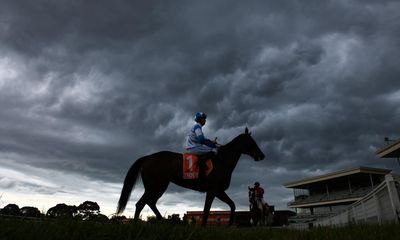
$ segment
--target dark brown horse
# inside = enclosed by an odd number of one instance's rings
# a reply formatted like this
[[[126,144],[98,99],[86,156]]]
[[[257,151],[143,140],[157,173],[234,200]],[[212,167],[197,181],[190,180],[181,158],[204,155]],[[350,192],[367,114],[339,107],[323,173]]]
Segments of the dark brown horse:
[[[246,154],[252,157],[256,161],[264,159],[264,155],[246,128],[245,133],[239,135],[227,144],[220,147],[217,154],[213,160],[213,170],[203,181],[183,179],[182,154],[168,151],[163,151],[139,158],[130,168],[125,178],[117,209],[117,214],[122,213],[125,208],[139,174],[141,174],[145,192],[136,204],[135,219],[139,218],[140,213],[146,204],[149,206],[156,215],[157,219],[163,219],[156,206],[156,203],[166,190],[170,182],[172,182],[183,187],[202,192],[206,192],[206,197],[202,225],[206,225],[211,205],[215,197],[228,204],[231,210],[231,214],[229,224],[234,224],[235,204],[225,192],[229,187],[233,170],[236,166],[241,154]]]

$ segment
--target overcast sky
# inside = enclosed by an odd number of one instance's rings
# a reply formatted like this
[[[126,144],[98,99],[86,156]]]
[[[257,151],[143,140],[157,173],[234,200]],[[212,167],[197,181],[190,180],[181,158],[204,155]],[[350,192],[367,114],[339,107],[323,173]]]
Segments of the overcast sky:
[[[360,166],[389,168],[398,171],[399,167],[394,159],[379,159],[374,152],[384,145],[384,137],[399,138],[398,126],[400,113],[400,2],[379,0],[285,1],[134,1],[0,0],[0,208],[10,203],[46,210],[58,203],[77,205],[86,200],[97,201],[105,215],[115,211],[125,174],[132,163],[141,156],[163,150],[182,152],[185,137],[193,121],[194,112],[203,111],[209,115],[204,131],[207,138],[217,137],[221,143],[226,143],[249,127],[266,157],[265,161],[255,162],[244,155],[236,167],[228,193],[241,211],[248,209],[247,187],[258,180],[266,190],[266,201],[280,209],[287,209],[286,205],[293,197],[292,191],[283,187],[283,183],[338,170]],[[162,215],[202,209],[206,195],[171,185],[158,203]],[[144,190],[138,185],[124,214],[132,217],[135,203]],[[213,205],[213,209],[229,209],[217,199]],[[152,214],[147,206],[143,214]]]

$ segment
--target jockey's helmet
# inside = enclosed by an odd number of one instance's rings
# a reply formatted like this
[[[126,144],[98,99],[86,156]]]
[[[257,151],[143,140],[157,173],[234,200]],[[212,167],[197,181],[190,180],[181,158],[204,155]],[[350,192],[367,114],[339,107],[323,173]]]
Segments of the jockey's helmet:
[[[207,117],[207,115],[205,113],[201,112],[197,112],[194,117],[194,120],[197,122],[201,121],[199,120],[202,119],[206,119]]]
[[[255,181],[254,186],[259,187],[260,185],[260,183],[259,182],[256,182]]]

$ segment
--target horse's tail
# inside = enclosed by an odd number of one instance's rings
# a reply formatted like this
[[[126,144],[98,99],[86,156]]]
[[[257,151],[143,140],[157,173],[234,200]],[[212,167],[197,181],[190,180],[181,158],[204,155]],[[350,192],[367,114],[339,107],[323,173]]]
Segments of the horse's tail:
[[[138,177],[141,170],[142,165],[145,159],[146,158],[140,158],[132,165],[127,174],[125,178],[124,182],[119,201],[118,202],[117,212],[115,213],[119,214],[123,212],[126,206],[130,196]]]

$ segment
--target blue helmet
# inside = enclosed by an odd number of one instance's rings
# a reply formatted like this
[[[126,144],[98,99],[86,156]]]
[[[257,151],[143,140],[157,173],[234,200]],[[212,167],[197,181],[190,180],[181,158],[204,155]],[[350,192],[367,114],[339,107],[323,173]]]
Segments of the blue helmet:
[[[197,122],[199,122],[200,119],[206,119],[207,117],[207,115],[205,113],[201,112],[197,112],[194,117],[194,120]]]

